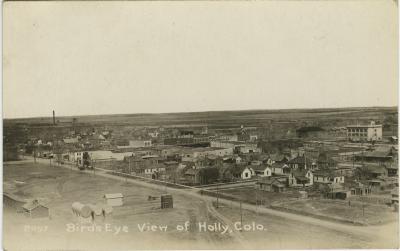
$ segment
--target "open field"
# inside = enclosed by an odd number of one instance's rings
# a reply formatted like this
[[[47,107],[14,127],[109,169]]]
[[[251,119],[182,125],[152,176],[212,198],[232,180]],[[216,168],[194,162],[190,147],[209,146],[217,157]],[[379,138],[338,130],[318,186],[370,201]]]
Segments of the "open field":
[[[393,222],[384,226],[350,227],[355,230],[345,231],[335,230],[323,225],[305,224],[302,222],[291,221],[280,217],[271,217],[260,209],[258,214],[248,210],[244,209],[242,213],[243,225],[252,225],[253,222],[266,226],[267,231],[263,232],[259,231],[255,231],[243,232],[243,237],[251,243],[249,247],[256,249],[260,247],[267,249],[344,249],[354,248],[358,249],[363,248],[391,248],[398,247],[398,229],[397,222]],[[228,203],[219,207],[217,210],[230,219],[236,220],[240,219],[240,212],[234,209]]]
[[[322,124],[332,125],[332,121],[351,121],[357,118],[358,120],[367,119],[383,120],[386,114],[393,114],[397,113],[397,107],[365,107],[363,108],[338,108],[316,109],[292,109],[270,110],[255,110],[233,111],[217,111],[182,113],[144,114],[95,115],[83,116],[74,116],[80,124],[124,125],[137,126],[157,126],[161,125],[172,126],[183,126],[181,125],[201,126],[207,124],[211,128],[237,127],[241,125],[250,126],[259,126],[272,121],[277,122],[288,122],[295,123],[301,121],[312,121],[323,122]],[[28,118],[22,119],[8,119],[4,120],[5,126],[15,123],[31,123],[40,125],[42,123],[52,123],[52,118],[50,117]],[[57,117],[61,123],[71,123],[72,117]]]
[[[112,179],[77,171],[59,167],[50,167],[44,164],[23,163],[25,164],[4,164],[4,190],[23,197],[32,197],[47,198],[51,219],[34,220],[7,212],[4,217],[4,245],[12,250],[29,248],[30,246],[41,247],[48,249],[74,249],[99,250],[143,248],[204,249],[226,248],[235,249],[309,248],[341,248],[398,247],[398,230],[396,224],[387,224],[379,228],[347,226],[312,220],[308,221],[294,215],[289,218],[285,218],[269,213],[268,208],[260,209],[258,214],[248,209],[252,206],[243,204],[243,224],[260,224],[266,229],[221,234],[217,231],[200,232],[197,223],[204,222],[210,224],[223,223],[231,226],[240,221],[240,211],[236,202],[231,203],[225,200],[219,200],[224,206],[215,210],[210,203],[216,198],[192,196],[190,191],[178,191],[167,187],[168,192],[174,195],[174,209],[161,210],[157,204],[146,200],[148,195],[158,196],[162,194],[165,188],[153,189],[148,186],[158,187],[152,183],[142,187],[139,181],[125,182],[119,177]],[[117,234],[113,232],[66,232],[66,223],[77,223],[71,212],[71,203],[76,200],[85,203],[101,202],[103,193],[122,192],[127,198],[123,207],[115,208],[111,217],[96,219],[96,225],[103,226],[108,223],[112,226],[127,226],[130,231]],[[167,226],[167,231],[154,233],[150,231],[140,232],[137,225],[144,223]],[[48,230],[43,233],[32,231],[24,231],[27,226],[48,226]],[[177,231],[176,226],[188,221],[194,225],[189,231]]]

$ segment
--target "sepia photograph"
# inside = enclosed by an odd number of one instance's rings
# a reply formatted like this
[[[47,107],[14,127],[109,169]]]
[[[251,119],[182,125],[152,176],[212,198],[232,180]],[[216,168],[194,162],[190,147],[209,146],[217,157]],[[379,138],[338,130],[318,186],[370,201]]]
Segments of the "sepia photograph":
[[[397,0],[378,0],[190,1],[161,1],[4,1],[2,7],[2,183],[3,195],[2,218],[2,248],[9,251],[58,250],[106,251],[111,250],[296,250],[327,249],[399,249],[399,177],[398,166],[399,22]]]

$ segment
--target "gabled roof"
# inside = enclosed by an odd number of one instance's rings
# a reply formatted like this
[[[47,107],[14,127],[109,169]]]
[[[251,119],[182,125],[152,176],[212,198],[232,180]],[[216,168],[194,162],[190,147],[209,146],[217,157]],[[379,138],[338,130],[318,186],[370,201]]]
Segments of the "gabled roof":
[[[296,170],[292,170],[292,172],[291,172],[295,178],[303,177],[307,178],[305,177],[308,171],[306,170],[302,170],[294,169]]]
[[[35,200],[30,201],[25,204],[22,206],[25,210],[30,211],[40,206],[46,208],[47,208],[47,207],[39,203],[38,200],[35,199]]]
[[[281,168],[288,167],[286,164],[282,163],[274,163],[270,166],[273,168]]]
[[[199,169],[189,168],[185,173],[185,175],[196,175],[199,171]]]
[[[259,179],[258,180],[256,183],[261,184],[265,184],[270,185],[268,184],[276,183],[281,185],[284,186],[282,183],[286,183],[284,182],[288,179],[287,178],[286,176],[271,176],[267,177],[263,177]]]
[[[265,171],[266,167],[267,169],[268,167],[264,165],[255,165],[257,166],[251,165],[250,167],[255,171]]]

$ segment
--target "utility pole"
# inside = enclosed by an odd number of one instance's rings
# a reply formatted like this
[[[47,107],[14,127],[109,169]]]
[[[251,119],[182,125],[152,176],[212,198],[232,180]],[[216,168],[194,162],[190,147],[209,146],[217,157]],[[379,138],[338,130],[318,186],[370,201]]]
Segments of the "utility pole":
[[[243,220],[242,207],[242,201],[240,201],[240,217],[241,227],[240,231],[242,231],[243,224]]]
[[[258,216],[258,190],[259,189],[255,188],[256,198],[256,213]]]
[[[365,209],[365,204],[363,202],[362,207],[362,214],[364,218],[365,213],[364,210],[365,212],[364,207]]]
[[[217,184],[217,206],[215,207],[219,208],[219,184]]]

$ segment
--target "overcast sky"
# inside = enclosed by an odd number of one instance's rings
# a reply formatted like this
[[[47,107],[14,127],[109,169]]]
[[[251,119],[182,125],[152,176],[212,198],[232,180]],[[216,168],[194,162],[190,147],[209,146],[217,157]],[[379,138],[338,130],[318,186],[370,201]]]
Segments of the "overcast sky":
[[[4,7],[3,114],[4,118],[50,116],[53,108],[59,116],[65,115],[178,112],[216,110],[337,107],[360,106],[397,106],[397,94],[398,55],[397,46],[397,10],[394,1],[347,1],[226,2],[124,2],[5,2]]]

